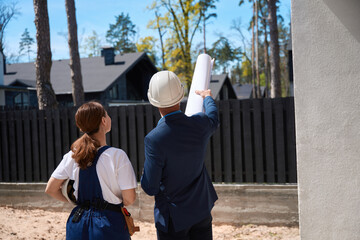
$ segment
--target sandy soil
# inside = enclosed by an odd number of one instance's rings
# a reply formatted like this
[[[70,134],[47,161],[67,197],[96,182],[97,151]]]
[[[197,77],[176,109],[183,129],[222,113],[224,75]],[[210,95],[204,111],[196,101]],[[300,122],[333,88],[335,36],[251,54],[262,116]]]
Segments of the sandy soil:
[[[0,240],[11,239],[11,240],[24,239],[54,239],[65,239],[65,225],[69,213],[65,212],[60,212],[46,211],[38,209],[20,209],[8,207],[0,207]],[[249,225],[242,226],[220,225],[213,225],[213,231],[214,239],[217,240],[229,239],[238,240],[276,240],[282,239],[291,240],[299,240],[299,228],[273,227]],[[132,240],[151,240],[156,239],[155,229],[153,223],[141,222],[135,220],[135,224],[140,226],[141,231],[133,235]]]

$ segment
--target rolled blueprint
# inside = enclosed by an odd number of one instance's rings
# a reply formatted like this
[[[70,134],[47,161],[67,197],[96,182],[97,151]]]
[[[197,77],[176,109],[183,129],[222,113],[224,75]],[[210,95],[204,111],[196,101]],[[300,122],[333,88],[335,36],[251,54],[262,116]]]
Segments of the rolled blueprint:
[[[188,116],[201,112],[203,112],[203,98],[195,93],[195,90],[204,90],[208,89],[211,76],[211,72],[214,60],[209,55],[205,54],[200,54],[197,59],[195,68],[193,76],[192,82],[188,96],[187,104],[186,108],[185,113]]]

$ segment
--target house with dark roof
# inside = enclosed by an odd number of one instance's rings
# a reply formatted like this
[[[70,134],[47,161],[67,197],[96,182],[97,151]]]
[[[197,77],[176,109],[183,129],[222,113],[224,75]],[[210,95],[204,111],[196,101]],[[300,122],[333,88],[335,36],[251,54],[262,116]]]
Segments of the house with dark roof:
[[[149,82],[153,74],[157,72],[157,69],[145,53],[140,52],[136,53],[130,53],[119,55],[114,55],[114,48],[104,48],[100,57],[81,58],[81,67],[84,91],[85,95],[85,101],[96,100],[105,105],[116,105],[142,102],[148,101],[147,92]],[[51,75],[50,79],[58,101],[61,106],[73,106],[72,93],[72,87],[69,64],[70,60],[56,60],[52,62]],[[22,85],[25,88],[32,88],[36,87],[35,63],[20,63],[18,64],[6,64],[7,72],[4,76],[4,86],[9,87]],[[10,105],[14,104],[14,100],[6,89],[6,105]],[[30,106],[33,101],[29,101]]]
[[[37,106],[37,102],[36,83],[35,81],[19,79],[14,80],[11,84],[1,87],[4,89],[5,93],[5,105],[8,107],[20,107]]]
[[[243,84],[237,83],[232,85],[237,97],[237,99],[246,99],[253,98],[253,85],[251,84]],[[265,88],[264,86],[260,86],[260,89],[262,98],[266,97],[266,93]]]
[[[222,74],[220,75],[212,75],[210,81],[209,85],[209,89],[211,89],[212,94],[215,100],[222,100],[235,99],[237,98],[235,92],[231,83],[230,79],[227,74]]]
[[[3,58],[0,52],[0,107],[8,106],[9,107],[23,107],[24,105],[28,106],[37,104],[37,99],[35,82],[22,79],[18,79],[14,81],[10,84],[4,84],[4,73],[7,73],[9,75],[13,75],[13,72],[6,72],[6,66],[3,62]]]

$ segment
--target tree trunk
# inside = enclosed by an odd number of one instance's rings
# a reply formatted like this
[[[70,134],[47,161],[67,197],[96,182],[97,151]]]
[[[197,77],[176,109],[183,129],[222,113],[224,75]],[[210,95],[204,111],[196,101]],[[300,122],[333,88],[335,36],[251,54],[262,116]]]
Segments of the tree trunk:
[[[164,33],[162,33],[160,23],[160,19],[159,21],[160,16],[158,14],[156,10],[155,13],[157,23],[157,27],[159,34],[160,41],[161,45],[161,49],[162,63],[162,70],[165,70],[166,66],[165,63],[165,51],[163,41],[163,37]]]
[[[264,54],[265,72],[265,85],[266,97],[269,97],[268,91],[269,89],[269,59],[268,52],[269,46],[268,39],[267,24],[267,20],[265,20],[263,21],[264,29]]]
[[[269,50],[268,33],[268,28],[267,30],[269,15],[268,10],[266,4],[267,4],[267,0],[263,0],[265,1],[259,1],[259,9],[262,17],[261,18],[261,22],[263,26],[264,32],[264,63],[265,83],[265,97],[270,97],[269,92],[269,79],[270,75],[269,70],[270,72],[269,65],[269,53],[268,55]]]
[[[277,13],[276,0],[268,0],[269,17],[270,39],[270,50],[271,52],[270,57],[271,79],[271,98],[281,97],[281,92],[280,69],[280,60],[279,51],[278,34],[277,17]]]
[[[204,12],[203,21],[203,34],[204,48],[204,54],[206,54],[206,35],[205,31],[206,23],[204,22],[206,22],[205,18],[205,14]]]
[[[34,0],[35,24],[37,30],[36,35],[37,42],[37,46],[36,71],[36,80],[37,90],[38,104],[40,110],[45,109],[57,108],[57,103],[55,94],[50,81],[50,74],[52,63],[51,57],[50,38],[49,22],[47,6],[47,0]]]
[[[187,88],[187,91],[190,91],[190,89],[192,81],[192,76],[193,72],[192,68],[191,61],[190,44],[186,40],[185,38],[185,42],[186,52],[184,57],[185,59],[185,72]]]
[[[252,54],[251,58],[252,74],[252,90],[253,98],[257,98],[256,90],[255,75],[255,42],[254,25],[254,18],[253,18],[251,23],[252,35]],[[253,16],[255,16],[255,3],[253,3]]]
[[[82,79],[80,59],[78,48],[77,27],[76,17],[75,12],[75,4],[74,0],[65,0],[66,11],[67,15],[68,31],[68,41],[70,57],[70,64],[72,84],[72,94],[74,106],[81,106],[84,102],[84,93]]]
[[[258,0],[254,0],[255,8],[255,18],[256,36],[256,56],[256,70],[257,88],[256,86],[257,92],[257,98],[261,98],[260,80],[259,71],[259,37],[258,20]]]

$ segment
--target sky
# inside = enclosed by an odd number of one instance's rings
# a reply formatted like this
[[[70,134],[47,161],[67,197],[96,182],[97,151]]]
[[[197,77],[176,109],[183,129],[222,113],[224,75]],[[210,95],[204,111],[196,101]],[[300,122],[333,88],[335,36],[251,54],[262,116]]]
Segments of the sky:
[[[135,41],[142,37],[151,36],[158,38],[158,32],[147,28],[147,23],[155,18],[153,11],[146,9],[154,0],[75,0],[79,45],[81,46],[87,36],[91,35],[94,29],[102,40],[101,45],[110,45],[106,41],[105,36],[110,24],[115,23],[115,16],[119,15],[123,12],[125,14],[129,14],[130,19],[136,26],[137,35]],[[251,5],[247,1],[243,6],[238,6],[239,0],[219,0],[214,11],[217,15],[217,18],[212,18],[206,27],[206,44],[209,48],[218,38],[219,34],[221,34],[229,39],[233,45],[237,47],[242,46],[240,35],[236,31],[231,29],[232,22],[240,18],[244,28],[243,32],[250,38],[250,34],[246,29],[250,20],[252,13]],[[17,55],[19,50],[19,44],[21,36],[27,28],[32,38],[36,39],[36,30],[34,22],[34,16],[33,1],[29,0],[18,0],[17,5],[20,15],[10,21],[5,31],[4,37],[5,43],[5,54],[9,56],[11,54]],[[48,8],[50,27],[50,34],[52,54],[52,60],[69,59],[69,53],[67,41],[63,34],[67,35],[67,21],[64,0],[48,0]],[[284,18],[287,25],[290,21],[290,0],[280,0],[279,9],[280,13]],[[194,46],[198,44],[202,41],[202,36],[199,31],[194,39]],[[13,0],[2,0],[3,3],[15,2]],[[19,61],[28,61],[28,57],[23,57]],[[34,44],[32,49],[36,50],[36,44]],[[36,57],[34,53],[31,57],[33,59]],[[85,57],[85,55],[80,56]]]

